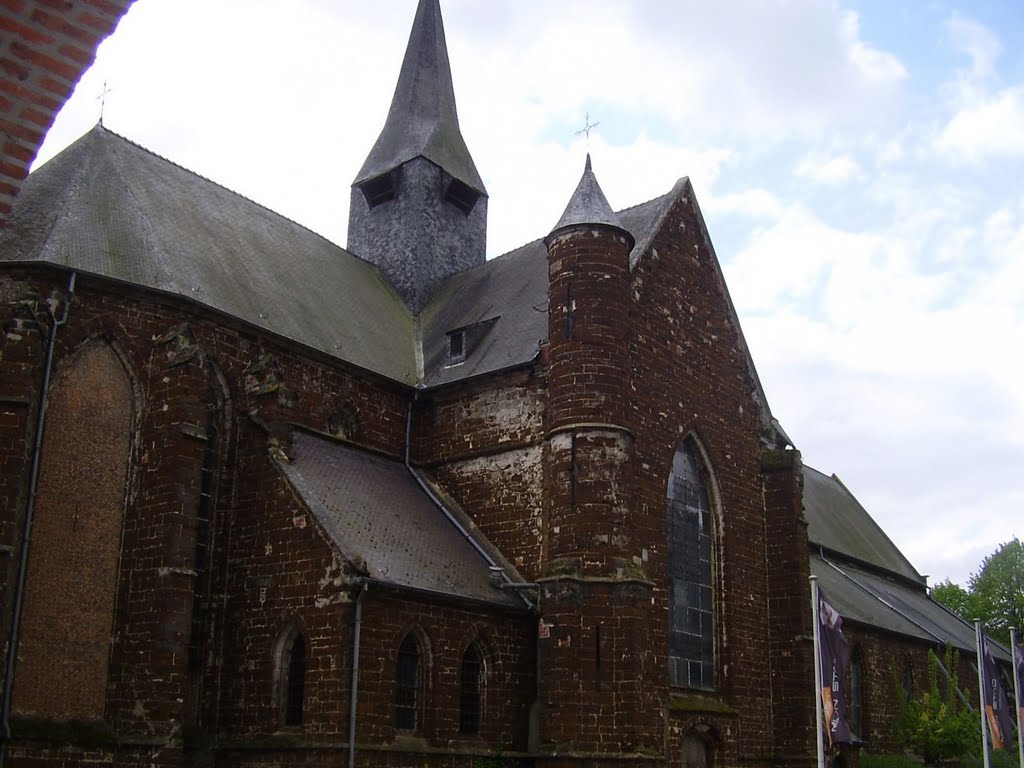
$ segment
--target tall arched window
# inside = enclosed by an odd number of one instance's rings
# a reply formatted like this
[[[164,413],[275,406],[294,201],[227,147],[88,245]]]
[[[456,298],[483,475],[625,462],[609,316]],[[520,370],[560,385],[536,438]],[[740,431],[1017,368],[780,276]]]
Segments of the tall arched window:
[[[468,646],[462,658],[460,682],[460,717],[459,732],[469,734],[475,734],[479,732],[481,716],[482,686],[483,663],[481,653],[474,642]]]
[[[292,641],[286,657],[283,661],[287,666],[284,690],[284,725],[289,726],[298,726],[303,724],[304,696],[304,688],[306,668],[306,655],[305,642],[301,633],[296,633]]]
[[[713,528],[713,516],[708,490],[707,473],[693,439],[685,439],[674,456],[667,492],[667,526],[669,541],[668,593],[669,597],[669,684],[702,689],[714,688]]]
[[[414,634],[410,633],[405,636],[398,650],[395,677],[395,728],[401,730],[414,731],[417,726],[417,707],[420,678],[420,668],[421,656],[419,644]]]

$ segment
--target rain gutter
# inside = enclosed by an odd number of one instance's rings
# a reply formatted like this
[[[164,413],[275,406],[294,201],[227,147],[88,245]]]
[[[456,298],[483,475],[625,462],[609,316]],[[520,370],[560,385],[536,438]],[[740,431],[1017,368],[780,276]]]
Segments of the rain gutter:
[[[71,304],[74,295],[77,272],[71,271],[68,279],[67,292],[62,314],[59,319],[54,316],[52,307],[48,309],[51,321],[48,337],[40,397],[33,442],[33,450],[28,482],[26,506],[21,538],[16,586],[13,604],[13,613],[3,686],[2,703],[0,707],[0,768],[4,765],[7,746],[11,739],[9,718],[10,714],[22,612],[36,496],[37,492],[42,443],[57,334],[58,329],[67,323]]]

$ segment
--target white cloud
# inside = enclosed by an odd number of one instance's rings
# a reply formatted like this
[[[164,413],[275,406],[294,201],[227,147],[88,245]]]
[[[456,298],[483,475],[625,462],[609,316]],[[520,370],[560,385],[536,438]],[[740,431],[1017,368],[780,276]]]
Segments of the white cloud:
[[[857,162],[848,154],[831,155],[815,151],[804,156],[800,161],[795,170],[796,175],[818,184],[834,184],[844,182],[861,175],[861,169]]]
[[[945,22],[946,31],[954,47],[969,56],[971,64],[970,70],[963,75],[972,79],[988,78],[995,74],[995,62],[1002,52],[1002,44],[992,31],[976,20],[954,13]]]
[[[1024,85],[1002,90],[979,102],[962,107],[947,124],[937,139],[936,148],[953,161],[974,163],[1000,156],[1024,156]]]

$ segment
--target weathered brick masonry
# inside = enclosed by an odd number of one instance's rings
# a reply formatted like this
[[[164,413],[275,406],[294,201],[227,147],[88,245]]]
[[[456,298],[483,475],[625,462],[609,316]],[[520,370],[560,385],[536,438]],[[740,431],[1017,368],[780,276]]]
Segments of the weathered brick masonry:
[[[358,766],[471,766],[479,760],[547,766],[810,766],[814,758],[809,540],[803,460],[771,418],[691,186],[685,179],[666,197],[621,213],[634,227],[614,225],[615,214],[572,220],[491,272],[483,262],[487,197],[459,132],[437,0],[422,0],[388,124],[352,191],[352,248],[383,274],[385,303],[403,301],[418,353],[419,381],[379,374],[173,293],[134,286],[132,277],[79,273],[72,298],[66,268],[37,264],[14,243],[0,278],[0,631],[10,638],[48,338],[56,340],[15,674],[8,760],[13,765],[225,766],[340,765],[354,748]],[[312,435],[324,445],[423,469],[445,499],[469,519],[466,537],[495,552],[494,581],[526,597],[521,606],[382,582],[358,557],[349,557],[289,475],[300,439]],[[123,0],[0,0],[1,221],[54,114],[129,4]],[[674,590],[667,496],[683,445],[698,456],[710,512],[712,659],[702,684],[670,685],[670,618],[683,601]],[[929,643],[853,621],[847,629],[862,669],[862,735],[874,751],[895,750],[896,680],[923,687]],[[412,721],[398,722],[400,646],[410,637],[418,650]],[[463,728],[465,660],[471,647],[479,657],[479,728]],[[498,348],[500,364],[475,359],[459,329],[473,326]],[[472,287],[444,304],[445,281],[473,271],[486,301],[473,305]],[[424,365],[425,349],[462,338],[462,358]],[[298,714],[292,710],[294,668],[301,668]],[[960,686],[974,686],[967,659],[961,659]],[[301,259],[294,240],[271,245]],[[359,691],[353,712],[351,682],[357,660]],[[366,278],[355,258],[343,277]],[[856,566],[900,580],[853,555]],[[93,147],[110,149],[113,139],[97,133]],[[118,253],[133,265],[151,254]],[[451,308],[451,325],[429,327]],[[920,593],[911,570],[900,578]]]
[[[15,733],[46,733],[41,723],[74,720],[105,722],[121,747],[104,757],[129,765],[136,747],[160,754],[164,764],[189,764],[189,748],[206,745],[213,730],[234,755],[245,755],[280,731],[280,712],[273,696],[273,642],[285,625],[296,625],[308,641],[306,719],[301,730],[282,737],[289,750],[310,748],[329,763],[347,748],[353,577],[291,490],[272,457],[286,455],[293,426],[326,432],[338,411],[348,414],[348,440],[397,458],[404,452],[406,413],[411,393],[334,361],[320,360],[200,310],[82,276],[58,339],[37,516],[14,697]],[[532,618],[507,617],[484,608],[423,605],[397,594],[374,592],[366,599],[360,739],[368,745],[392,741],[390,685],[398,632],[421,625],[432,651],[421,735],[405,746],[413,751],[484,751],[495,742],[525,750],[526,716],[533,694]],[[28,269],[5,274],[3,298],[6,321],[0,368],[5,384],[24,384],[5,398],[3,425],[5,457],[4,543],[13,548],[23,497],[30,428],[38,404],[43,338],[26,309],[66,304],[63,273]],[[467,641],[476,638],[489,652],[485,726],[470,739],[457,736],[458,664]],[[81,624],[83,613],[97,616],[95,638],[63,628],[68,620]],[[112,498],[100,502],[65,484],[82,482]],[[8,553],[6,602],[16,564]],[[18,742],[10,755],[40,754]],[[87,538],[74,531],[80,517],[89,524]],[[202,537],[207,553],[203,566],[196,545]],[[68,673],[69,665],[85,675],[78,679]],[[203,471],[214,474],[204,491]],[[83,764],[90,757],[70,749]]]

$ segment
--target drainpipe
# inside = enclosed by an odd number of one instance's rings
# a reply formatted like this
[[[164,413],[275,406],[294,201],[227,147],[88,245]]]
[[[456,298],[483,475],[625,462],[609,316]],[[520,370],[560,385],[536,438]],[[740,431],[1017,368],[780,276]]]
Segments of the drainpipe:
[[[353,636],[353,657],[350,690],[350,713],[348,733],[348,768],[354,768],[355,764],[356,740],[356,720],[357,708],[359,660],[361,640],[362,606],[369,584],[364,579],[361,583],[360,590],[356,600]]]
[[[14,598],[12,622],[5,671],[0,719],[0,768],[4,765],[7,746],[11,737],[9,720],[25,585],[40,461],[54,352],[58,328],[67,323],[71,304],[74,295],[77,272],[71,271],[67,287],[67,294],[61,318],[54,317],[52,309],[47,310],[51,319],[34,437],[33,452],[31,461],[25,514],[22,530],[16,586]]]
[[[430,500],[445,516],[448,520],[486,562],[490,568],[492,573],[500,573],[503,582],[499,587],[503,589],[507,588],[516,589],[518,586],[466,529],[453,515],[411,464],[410,454],[411,446],[412,412],[414,401],[418,395],[418,391],[409,402],[407,416],[404,461],[407,470]],[[534,605],[524,595],[518,595],[528,607],[533,609]]]

